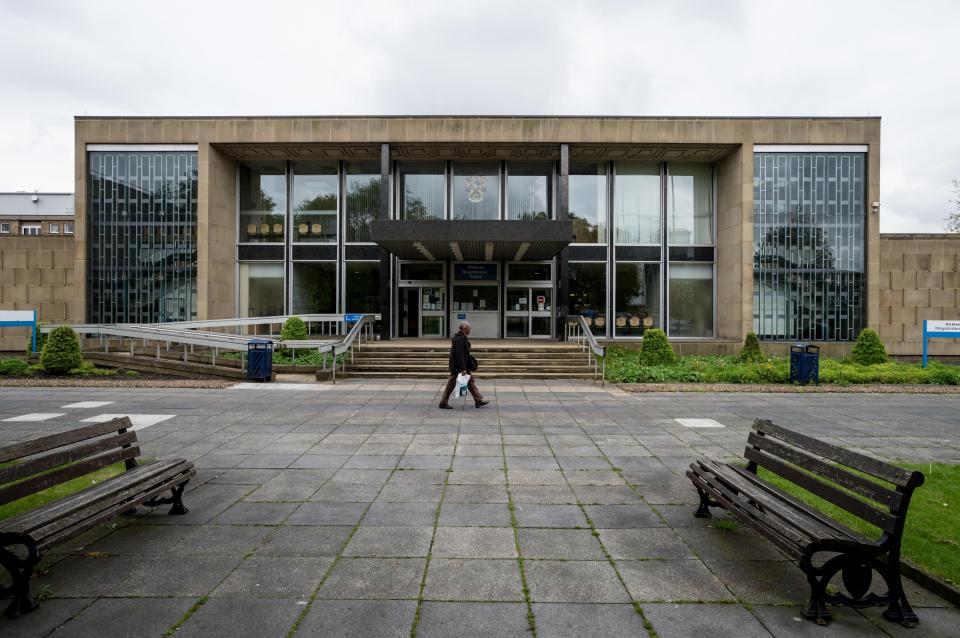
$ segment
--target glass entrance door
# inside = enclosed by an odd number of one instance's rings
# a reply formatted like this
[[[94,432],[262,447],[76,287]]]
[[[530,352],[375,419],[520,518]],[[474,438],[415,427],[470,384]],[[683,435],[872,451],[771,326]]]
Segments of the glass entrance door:
[[[445,289],[441,286],[400,286],[398,297],[398,337],[444,337],[445,299]]]
[[[508,286],[506,292],[507,306],[505,312],[505,336],[517,338],[552,338],[552,287],[546,286]]]

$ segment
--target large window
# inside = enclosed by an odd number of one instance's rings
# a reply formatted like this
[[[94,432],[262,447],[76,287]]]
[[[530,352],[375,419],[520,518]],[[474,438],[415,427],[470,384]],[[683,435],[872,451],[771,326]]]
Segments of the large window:
[[[604,335],[606,323],[606,263],[569,263],[569,290],[568,311],[570,315],[583,315],[595,334]]]
[[[89,294],[87,317],[91,323],[147,323],[196,319],[197,312],[197,152],[119,152],[88,152],[87,228],[87,283]],[[64,232],[73,233],[73,222],[64,225]]]
[[[400,165],[400,216],[404,219],[420,220],[444,218],[445,184],[445,162],[428,162],[426,163],[412,163]]]
[[[380,309],[380,262],[364,262],[354,261],[345,263],[345,312],[350,313],[377,313]]]
[[[499,189],[499,163],[454,163],[451,196],[451,218],[462,220],[494,220],[500,218]]]
[[[378,218],[380,210],[381,188],[381,178],[379,165],[372,163],[347,163],[345,181],[346,187],[345,199],[346,211],[346,242],[371,242],[371,222]]]
[[[338,165],[334,163],[293,162],[293,191],[292,198],[293,220],[293,241],[301,243],[331,243],[337,241],[338,173]]]
[[[40,236],[41,226],[39,223],[22,223],[20,229],[21,227],[21,235],[28,236]]]
[[[865,153],[770,153],[754,154],[754,329],[760,338],[768,340],[841,341],[855,339],[864,326],[864,287]]]
[[[336,262],[294,262],[292,268],[293,281],[292,286],[292,314],[313,314],[336,313]]]
[[[657,328],[661,327],[660,312],[660,290],[661,268],[659,263],[617,263],[615,273],[615,336],[641,336],[648,328]]]
[[[552,196],[551,185],[553,170],[553,164],[543,163],[507,162],[507,219],[514,220],[526,220],[547,219],[551,217]]]
[[[616,162],[615,166],[614,189],[614,227],[615,243],[631,245],[661,245],[661,169],[659,164],[631,162]]]
[[[695,163],[670,163],[668,167],[667,188],[667,231],[669,244],[685,246],[693,245],[701,246],[713,245],[713,193],[712,168],[709,164]]]
[[[695,337],[704,338],[713,336],[713,264],[699,263],[670,263],[669,268],[669,333],[671,337]]]
[[[569,178],[569,217],[573,224],[574,243],[606,243],[606,227],[608,190],[607,185],[607,164],[576,164],[571,167]]]
[[[239,234],[241,243],[283,243],[285,234],[286,206],[286,162],[251,162],[239,164],[239,207],[240,223]]]
[[[241,263],[239,268],[240,282],[240,309],[242,317],[278,316],[284,314],[284,265],[280,263]]]

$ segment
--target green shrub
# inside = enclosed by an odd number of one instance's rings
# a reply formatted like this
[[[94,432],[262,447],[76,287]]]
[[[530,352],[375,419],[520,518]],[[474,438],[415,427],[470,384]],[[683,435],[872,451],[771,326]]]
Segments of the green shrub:
[[[31,376],[41,375],[47,373],[44,367],[40,362],[35,364],[31,364],[27,369],[23,371],[22,376]]]
[[[96,369],[95,365],[89,362],[83,361],[80,365],[67,371],[67,374],[71,376],[87,376],[92,373]]]
[[[643,337],[641,355],[641,360],[644,365],[648,366],[671,365],[676,362],[676,356],[663,330],[656,328],[645,330]]]
[[[758,363],[766,361],[766,358],[761,351],[758,338],[754,332],[750,331],[745,338],[743,347],[739,353],[738,360],[744,363]]]
[[[82,362],[82,357],[80,345],[77,335],[69,326],[59,326],[49,333],[40,356],[40,362],[46,371],[55,374],[63,374],[74,368],[79,368]]]
[[[859,335],[851,353],[851,362],[863,365],[872,365],[884,363],[888,362],[888,356],[884,346],[878,334],[870,328],[865,328]]]
[[[128,377],[138,377],[140,373],[136,370],[124,370],[124,375]]]
[[[294,340],[306,340],[308,337],[306,324],[302,319],[296,316],[291,316],[284,322],[281,333],[281,339],[285,341]]]
[[[20,376],[29,368],[29,364],[23,360],[12,358],[0,360],[0,376]]]

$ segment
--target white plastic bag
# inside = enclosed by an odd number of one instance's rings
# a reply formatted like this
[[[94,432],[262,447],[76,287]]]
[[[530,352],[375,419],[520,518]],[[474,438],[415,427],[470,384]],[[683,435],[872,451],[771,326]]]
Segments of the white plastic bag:
[[[462,397],[467,395],[468,391],[468,384],[471,378],[469,374],[460,373],[457,378],[458,396]]]

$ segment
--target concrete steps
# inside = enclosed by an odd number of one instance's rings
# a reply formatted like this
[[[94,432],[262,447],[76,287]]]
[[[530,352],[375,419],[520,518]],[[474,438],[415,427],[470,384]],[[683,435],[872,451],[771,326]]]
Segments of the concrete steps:
[[[594,375],[592,362],[582,348],[575,344],[535,341],[503,341],[473,341],[472,353],[479,363],[478,377],[482,379],[508,378],[529,379],[593,379]],[[445,340],[398,340],[365,344],[353,353],[352,361],[348,361],[343,376],[358,378],[433,378],[440,379],[448,377],[449,342]]]

